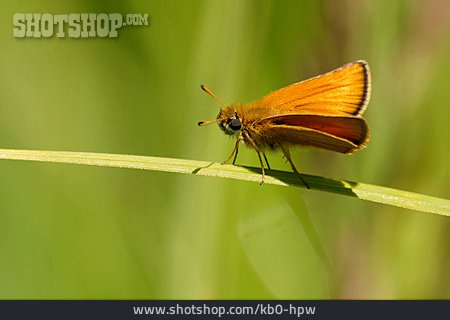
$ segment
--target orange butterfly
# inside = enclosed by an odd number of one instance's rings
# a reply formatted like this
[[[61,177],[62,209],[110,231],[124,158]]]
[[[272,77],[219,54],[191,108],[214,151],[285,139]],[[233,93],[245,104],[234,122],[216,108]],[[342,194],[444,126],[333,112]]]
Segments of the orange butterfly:
[[[200,87],[219,102],[222,106],[216,120],[198,122],[199,126],[215,123],[228,135],[233,135],[236,139],[235,147],[225,163],[234,156],[233,165],[236,160],[240,141],[257,151],[262,171],[262,184],[265,176],[264,165],[261,156],[261,152],[270,170],[265,151],[280,149],[290,164],[293,170],[300,178],[308,189],[309,187],[292,162],[289,149],[296,146],[310,146],[343,153],[350,154],[362,148],[368,143],[369,137],[368,126],[362,115],[368,105],[371,88],[369,67],[365,61],[360,60],[343,66],[335,70],[291,85],[273,92],[258,101],[245,104],[234,104],[227,106],[207,88],[203,86]]]

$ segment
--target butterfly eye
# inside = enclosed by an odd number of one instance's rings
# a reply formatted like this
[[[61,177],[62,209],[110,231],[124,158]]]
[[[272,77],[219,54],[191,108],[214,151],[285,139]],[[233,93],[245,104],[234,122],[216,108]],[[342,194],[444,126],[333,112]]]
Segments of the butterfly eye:
[[[232,118],[230,122],[229,121],[229,126],[233,131],[237,131],[241,129],[241,123],[239,119],[240,118]]]

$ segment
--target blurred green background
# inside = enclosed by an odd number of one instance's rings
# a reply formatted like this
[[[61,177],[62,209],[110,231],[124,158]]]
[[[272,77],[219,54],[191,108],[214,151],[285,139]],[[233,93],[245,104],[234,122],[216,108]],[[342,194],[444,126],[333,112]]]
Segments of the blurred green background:
[[[249,102],[283,86],[328,71],[357,59],[367,59],[372,71],[373,95],[365,116],[371,128],[371,143],[352,157],[319,150],[296,150],[293,158],[302,172],[393,187],[446,198],[450,198],[449,146],[450,3],[444,0],[400,1],[255,1],[25,1],[2,1],[0,5],[0,148],[103,152],[158,156],[212,161],[224,161],[234,144],[215,127],[198,128],[196,122],[216,117],[219,105],[198,88],[204,83],[226,102]],[[450,224],[449,219],[321,192],[202,177],[107,168],[24,162],[0,161],[0,299],[89,299],[93,298],[164,299],[219,299],[336,298],[345,299],[450,298]],[[149,13],[149,26],[127,26],[119,29],[119,38],[14,38],[12,17],[16,13]],[[255,152],[242,149],[237,163],[258,166]],[[290,170],[278,154],[268,154],[273,168]]]

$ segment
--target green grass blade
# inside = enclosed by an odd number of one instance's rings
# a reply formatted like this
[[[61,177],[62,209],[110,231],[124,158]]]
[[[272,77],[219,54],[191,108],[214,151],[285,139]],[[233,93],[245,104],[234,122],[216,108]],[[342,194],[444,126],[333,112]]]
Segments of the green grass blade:
[[[74,152],[48,151],[0,149],[0,159],[9,160],[21,160],[77,164],[110,167],[127,168],[199,175],[234,179],[255,182],[259,183],[261,179],[260,168],[228,165],[222,165],[218,163],[192,160],[130,155],[96,153]],[[379,186],[342,180],[335,180],[318,176],[303,174],[304,178],[312,189],[340,194],[354,197],[364,200],[425,212],[450,216],[450,200]],[[296,187],[305,187],[295,174],[289,172],[274,170],[267,170],[265,184]]]

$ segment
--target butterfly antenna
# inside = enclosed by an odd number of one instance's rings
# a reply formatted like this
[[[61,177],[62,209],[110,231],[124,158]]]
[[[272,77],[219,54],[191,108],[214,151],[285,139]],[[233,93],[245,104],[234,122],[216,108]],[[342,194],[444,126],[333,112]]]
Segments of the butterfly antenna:
[[[212,97],[217,101],[225,108],[226,108],[226,104],[213,93],[210,89],[203,85],[201,85],[201,89]]]
[[[211,120],[209,121],[200,121],[198,122],[198,126],[202,126],[211,124],[216,123],[217,123],[217,120]]]

